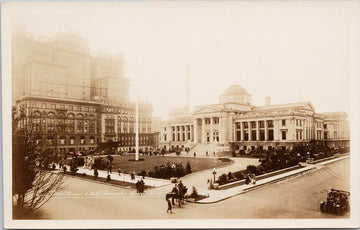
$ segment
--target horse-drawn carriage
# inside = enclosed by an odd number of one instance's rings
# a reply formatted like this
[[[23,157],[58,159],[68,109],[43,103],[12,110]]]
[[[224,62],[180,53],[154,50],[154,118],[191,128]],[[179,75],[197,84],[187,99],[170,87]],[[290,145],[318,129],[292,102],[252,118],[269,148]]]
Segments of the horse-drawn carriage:
[[[186,186],[182,185],[181,181],[180,183],[173,188],[172,191],[166,194],[166,200],[171,199],[172,199],[172,204],[175,205],[175,201],[177,202],[179,207],[181,207],[181,204],[184,204],[185,196],[186,193],[188,189]]]

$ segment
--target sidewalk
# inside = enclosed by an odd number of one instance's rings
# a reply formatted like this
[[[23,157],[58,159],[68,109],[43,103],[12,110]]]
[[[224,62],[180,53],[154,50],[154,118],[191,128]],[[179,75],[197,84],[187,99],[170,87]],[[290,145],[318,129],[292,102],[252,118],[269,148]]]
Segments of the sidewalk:
[[[210,197],[194,202],[197,203],[206,204],[218,202],[229,198],[252,190],[268,184],[275,183],[279,181],[283,180],[302,175],[306,173],[309,173],[319,169],[324,165],[349,157],[349,155],[333,159],[316,164],[308,164],[306,167],[285,173],[270,177],[257,181],[255,185],[251,184],[238,186],[236,187],[225,190],[199,190],[199,194],[207,195]]]
[[[140,176],[135,176],[135,180],[131,180],[131,175],[122,173],[119,175],[118,173],[112,172],[110,175],[112,180],[122,181],[135,184],[137,181],[142,179],[142,177]],[[145,185],[153,187],[159,187],[171,184],[169,180],[153,178],[145,177],[144,181]],[[79,167],[77,173],[80,174],[86,173],[88,175],[94,175],[94,170],[83,167],[80,168]],[[107,171],[102,170],[98,170],[98,177],[105,178],[107,178]]]

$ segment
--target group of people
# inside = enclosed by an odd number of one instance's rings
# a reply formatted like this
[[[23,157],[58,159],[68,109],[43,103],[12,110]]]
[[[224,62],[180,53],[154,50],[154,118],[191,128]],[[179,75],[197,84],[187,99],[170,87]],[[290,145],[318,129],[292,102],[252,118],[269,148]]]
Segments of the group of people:
[[[256,183],[255,176],[255,174],[250,172],[249,172],[246,177],[245,182],[247,184],[251,183],[254,184]]]
[[[138,194],[142,194],[144,191],[144,186],[145,184],[143,180],[141,179],[142,180],[138,180],[135,185],[136,185],[137,192]]]

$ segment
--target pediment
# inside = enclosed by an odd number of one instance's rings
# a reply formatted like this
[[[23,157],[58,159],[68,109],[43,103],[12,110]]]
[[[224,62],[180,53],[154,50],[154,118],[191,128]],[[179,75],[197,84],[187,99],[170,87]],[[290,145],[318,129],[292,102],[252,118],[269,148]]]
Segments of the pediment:
[[[201,114],[212,113],[216,113],[221,111],[221,107],[219,106],[214,105],[211,105],[207,106],[202,106],[198,108],[194,111],[194,114]]]

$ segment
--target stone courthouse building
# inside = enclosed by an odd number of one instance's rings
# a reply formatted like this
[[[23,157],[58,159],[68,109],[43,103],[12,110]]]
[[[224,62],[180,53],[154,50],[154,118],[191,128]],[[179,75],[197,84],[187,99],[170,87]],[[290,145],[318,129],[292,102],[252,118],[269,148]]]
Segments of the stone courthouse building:
[[[135,102],[129,101],[129,79],[124,76],[124,60],[121,54],[110,55],[105,53],[90,54],[90,49],[87,40],[74,33],[58,33],[52,38],[44,37],[28,33],[23,28],[19,27],[13,31],[12,38],[12,105],[32,112],[35,123],[42,132],[37,141],[46,142],[55,147],[58,152],[66,152],[91,151],[101,147],[109,147],[121,150],[128,150],[135,147]],[[153,147],[154,141],[152,130],[152,105],[144,102],[139,102],[139,144],[141,148],[148,148]]]
[[[220,95],[218,104],[199,106],[191,113],[188,107],[171,111],[169,120],[163,122],[161,134],[161,146],[165,148],[190,147],[192,152],[200,153],[206,151],[210,153],[214,151],[244,150],[247,151],[258,149],[270,149],[276,146],[287,148],[291,148],[298,143],[306,143],[312,141],[320,141],[332,147],[342,147],[349,146],[350,137],[349,134],[349,124],[346,113],[342,112],[326,113],[316,113],[313,105],[309,102],[305,102],[271,105],[271,98],[267,97],[265,106],[254,106],[251,102],[251,96],[245,89],[238,85],[231,85]]]

